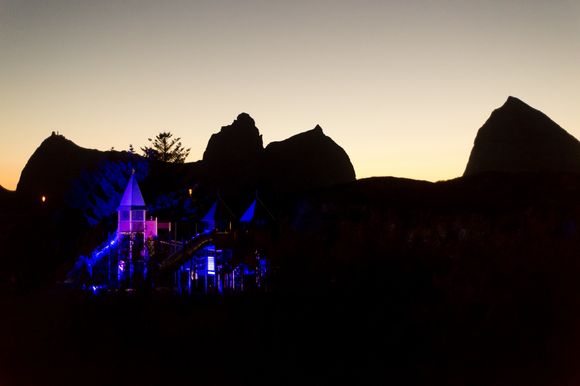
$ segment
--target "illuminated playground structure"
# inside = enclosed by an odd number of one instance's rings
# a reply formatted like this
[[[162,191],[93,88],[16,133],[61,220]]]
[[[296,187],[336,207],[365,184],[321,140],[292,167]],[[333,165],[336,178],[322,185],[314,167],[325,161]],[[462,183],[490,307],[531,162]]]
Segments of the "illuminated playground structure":
[[[118,219],[116,232],[88,256],[82,256],[69,275],[73,281],[88,289],[113,291],[122,290],[167,289],[182,294],[205,293],[220,293],[267,289],[271,263],[265,258],[263,237],[258,237],[251,230],[260,208],[272,219],[271,215],[257,196],[239,220],[240,229],[232,230],[233,215],[223,200],[219,197],[195,227],[201,231],[183,240],[175,240],[172,224],[159,222],[156,218],[148,217],[146,205],[134,174],[130,178],[117,211]],[[263,219],[257,223],[264,225]]]

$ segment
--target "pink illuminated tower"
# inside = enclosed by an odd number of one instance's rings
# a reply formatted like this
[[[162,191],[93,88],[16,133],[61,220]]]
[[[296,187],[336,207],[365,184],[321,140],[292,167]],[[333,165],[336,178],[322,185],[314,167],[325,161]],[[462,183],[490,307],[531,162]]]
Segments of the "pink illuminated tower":
[[[123,195],[118,210],[118,218],[117,239],[119,243],[118,272],[118,282],[120,287],[125,288],[135,288],[144,284],[147,278],[147,267],[149,254],[147,246],[149,241],[157,236],[157,219],[153,219],[147,220],[147,212],[145,203],[141,192],[133,171]]]

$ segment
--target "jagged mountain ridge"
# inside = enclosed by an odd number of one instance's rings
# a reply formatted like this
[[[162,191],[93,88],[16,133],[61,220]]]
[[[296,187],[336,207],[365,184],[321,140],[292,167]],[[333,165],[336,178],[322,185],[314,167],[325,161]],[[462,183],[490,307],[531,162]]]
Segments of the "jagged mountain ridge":
[[[241,113],[231,125],[223,126],[219,132],[211,136],[201,161],[179,165],[170,164],[158,165],[141,177],[145,190],[151,190],[156,195],[200,183],[218,191],[233,193],[258,189],[281,191],[300,191],[355,180],[354,169],[345,151],[324,134],[319,126],[313,130],[295,136],[287,140],[274,143],[264,149],[261,135],[252,118],[246,113]],[[31,157],[23,170],[17,188],[18,193],[37,196],[46,195],[58,201],[69,199],[81,180],[88,181],[87,173],[111,174],[102,168],[111,163],[141,162],[144,158],[127,152],[109,151],[105,152],[80,147],[62,136],[54,134],[44,140]],[[96,200],[106,199],[106,192],[100,192]],[[127,166],[114,168],[126,172]]]
[[[580,142],[542,112],[531,107],[519,99],[510,96],[503,106],[493,111],[490,117],[478,131],[464,174],[466,176],[486,172],[580,172]]]
[[[295,192],[347,182],[355,181],[355,171],[346,152],[329,137],[324,134],[322,128],[318,125],[313,129],[295,135],[285,140],[271,143],[264,148],[261,136],[252,118],[246,113],[241,113],[231,125],[222,127],[220,132],[212,135],[210,139],[202,161],[205,168],[206,180],[221,189],[228,191],[259,187],[267,191],[284,192]]]
[[[232,123],[211,136],[201,161],[187,164],[178,171],[165,167],[162,174],[182,174],[179,182],[201,180],[220,191],[235,191],[259,188],[280,191],[298,191],[355,180],[354,169],[345,151],[322,132],[320,126],[282,141],[272,143],[264,148],[262,138],[254,120],[246,113],[241,113]],[[577,140],[544,114],[516,98],[510,96],[503,106],[493,111],[489,118],[479,130],[465,170],[464,176],[487,172],[580,172],[580,145]],[[22,172],[16,191],[27,194],[44,194],[64,198],[64,193],[83,172],[93,170],[105,161],[127,161],[127,152],[103,151],[82,148],[60,135],[52,135],[44,141],[31,157]]]

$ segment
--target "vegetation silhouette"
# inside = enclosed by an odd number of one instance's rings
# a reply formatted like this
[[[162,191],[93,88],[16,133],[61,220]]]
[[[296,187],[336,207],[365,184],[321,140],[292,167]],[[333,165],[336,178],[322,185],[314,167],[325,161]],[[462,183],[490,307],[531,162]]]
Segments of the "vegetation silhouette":
[[[181,142],[181,138],[173,138],[173,134],[169,132],[161,132],[153,139],[149,138],[150,146],[145,146],[141,148],[143,154],[147,159],[170,163],[184,163],[190,151],[190,148],[184,148]]]

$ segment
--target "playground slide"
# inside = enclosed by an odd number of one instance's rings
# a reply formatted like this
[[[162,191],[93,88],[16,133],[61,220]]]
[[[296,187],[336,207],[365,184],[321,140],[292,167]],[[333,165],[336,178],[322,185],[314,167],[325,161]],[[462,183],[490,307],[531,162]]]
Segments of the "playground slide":
[[[195,236],[185,244],[185,246],[171,255],[167,257],[159,264],[159,272],[166,272],[171,271],[177,268],[185,261],[191,257],[194,253],[213,240],[214,231],[206,231]]]

